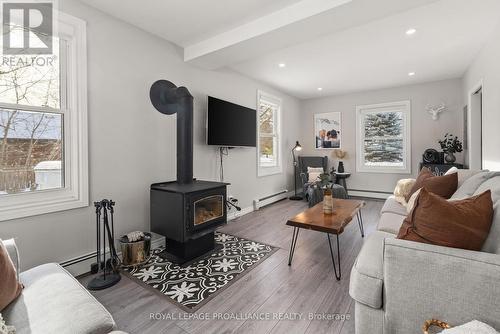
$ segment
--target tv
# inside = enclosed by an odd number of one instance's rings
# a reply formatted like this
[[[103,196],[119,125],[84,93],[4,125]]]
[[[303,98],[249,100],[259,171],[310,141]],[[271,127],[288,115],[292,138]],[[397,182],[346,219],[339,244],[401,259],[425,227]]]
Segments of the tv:
[[[256,147],[256,110],[248,108],[209,96],[208,101],[207,132],[207,144],[224,147]]]

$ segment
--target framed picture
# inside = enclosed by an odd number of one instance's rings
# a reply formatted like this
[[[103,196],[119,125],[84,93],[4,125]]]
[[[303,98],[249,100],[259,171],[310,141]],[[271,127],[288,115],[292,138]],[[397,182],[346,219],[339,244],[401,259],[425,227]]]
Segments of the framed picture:
[[[315,149],[341,149],[341,112],[331,112],[329,113],[314,114]]]

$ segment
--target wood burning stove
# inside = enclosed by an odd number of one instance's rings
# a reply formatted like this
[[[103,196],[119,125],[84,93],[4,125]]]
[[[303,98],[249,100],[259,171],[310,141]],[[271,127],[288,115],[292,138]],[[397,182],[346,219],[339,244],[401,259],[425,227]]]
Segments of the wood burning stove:
[[[172,82],[161,80],[153,84],[150,91],[150,98],[155,108],[162,113],[170,115],[177,112],[177,181],[157,183],[151,185],[150,194],[151,231],[166,237],[166,249],[160,255],[177,264],[183,264],[215,248],[214,233],[216,228],[227,223],[226,199],[226,183],[197,180],[193,178],[193,98],[185,87],[176,87]]]

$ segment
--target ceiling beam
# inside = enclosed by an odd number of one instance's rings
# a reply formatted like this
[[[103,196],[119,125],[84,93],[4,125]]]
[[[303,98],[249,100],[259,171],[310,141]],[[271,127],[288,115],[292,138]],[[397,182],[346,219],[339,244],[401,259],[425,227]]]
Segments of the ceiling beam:
[[[306,19],[350,2],[353,0],[303,0],[289,6],[247,23],[230,30],[191,45],[184,46],[184,61],[191,62],[215,52],[264,35],[286,26]]]

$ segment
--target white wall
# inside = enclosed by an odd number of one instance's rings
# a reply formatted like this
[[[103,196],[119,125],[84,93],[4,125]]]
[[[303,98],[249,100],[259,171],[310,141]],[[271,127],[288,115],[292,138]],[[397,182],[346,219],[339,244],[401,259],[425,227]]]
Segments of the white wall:
[[[185,85],[195,97],[195,117],[194,176],[200,179],[216,180],[218,176],[216,150],[205,145],[205,127],[206,97],[210,95],[252,108],[256,108],[256,90],[261,89],[283,98],[283,151],[287,152],[295,142],[298,129],[299,101],[259,83],[237,74],[205,71],[183,63],[181,50],[167,42],[102,13],[75,0],[59,1],[62,10],[87,21],[88,26],[89,146],[90,200],[111,198],[117,202],[115,219],[117,235],[136,230],[149,230],[149,187],[150,183],[176,179],[175,116],[163,116],[151,106],[149,99],[150,84],[159,79],[167,79],[179,85]],[[16,237],[20,249],[23,269],[49,261],[60,262],[95,250],[95,219],[93,206],[80,209],[15,220],[0,222],[0,238]],[[285,172],[281,175],[256,178],[256,149],[233,149],[226,160],[225,171],[226,181],[232,183],[228,193],[239,198],[243,207],[251,206],[252,199],[292,186],[291,158],[285,155],[283,160]]]
[[[483,167],[492,170],[500,170],[500,137],[498,128],[500,124],[500,24],[495,30],[486,46],[482,50],[466,72],[463,82],[463,88],[464,96],[467,100],[470,91],[476,84],[482,80],[483,84],[483,102],[482,106],[483,118]]]
[[[307,100],[302,103],[302,119],[303,131],[301,141],[303,148],[302,155],[327,155],[336,168],[338,159],[333,155],[333,150],[314,150],[313,115],[317,113],[342,112],[342,148],[348,152],[348,158],[344,160],[346,172],[351,172],[352,176],[347,181],[347,188],[368,191],[392,192],[398,179],[411,177],[407,174],[356,173],[356,114],[355,110],[357,105],[373,104],[406,100],[411,100],[411,129],[412,155],[411,164],[413,177],[418,173],[418,165],[425,149],[430,148],[439,149],[438,141],[447,131],[462,137],[462,111],[463,105],[461,91],[461,81],[457,79],[393,88]],[[426,105],[436,105],[445,101],[448,110],[440,114],[439,121],[433,121],[430,114],[425,110]],[[462,159],[459,155],[457,163]]]

